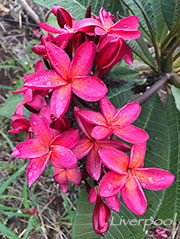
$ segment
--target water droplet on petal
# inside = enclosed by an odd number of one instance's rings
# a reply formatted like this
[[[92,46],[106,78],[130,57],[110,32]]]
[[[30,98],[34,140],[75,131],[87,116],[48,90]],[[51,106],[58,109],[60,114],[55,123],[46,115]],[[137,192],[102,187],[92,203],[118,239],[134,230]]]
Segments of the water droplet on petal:
[[[32,124],[35,126],[37,126],[37,122],[35,121],[34,120]]]

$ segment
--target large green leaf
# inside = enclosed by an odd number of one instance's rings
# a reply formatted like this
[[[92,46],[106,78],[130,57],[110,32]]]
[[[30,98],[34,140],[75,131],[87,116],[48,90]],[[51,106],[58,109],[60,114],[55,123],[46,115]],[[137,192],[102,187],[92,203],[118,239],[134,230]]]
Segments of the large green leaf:
[[[142,37],[138,38],[140,39],[134,40],[128,40],[127,43],[134,52],[147,64],[153,69],[157,69],[156,68],[155,62],[150,52],[149,51],[148,47],[146,43]]]
[[[118,86],[118,87],[116,86],[112,87],[114,86],[109,87],[109,90],[106,96],[107,96],[110,101],[114,104],[114,106],[118,108],[123,106],[123,105],[127,103],[128,99],[130,99],[132,95],[132,93],[131,88],[132,88],[134,83],[132,82],[128,82],[127,84]]]
[[[110,77],[111,75],[113,79],[117,79],[121,80],[128,81],[135,79],[139,72],[133,69],[128,68],[126,67],[122,67],[118,64],[117,66],[116,64],[110,72]]]
[[[180,111],[180,89],[174,86],[171,87],[171,88],[173,96],[174,96],[175,101],[177,109]]]
[[[172,96],[170,96],[169,99],[166,109],[166,114],[168,122],[168,134],[167,134],[169,150],[169,162],[168,160],[170,170],[175,176],[176,178],[174,183],[171,187],[166,190],[165,198],[164,199],[158,215],[159,218],[167,219],[176,219],[178,222],[180,219],[180,113],[176,111],[176,107],[174,103],[174,100]]]
[[[64,8],[72,14],[75,18],[77,20],[83,19],[85,15],[86,10],[89,4],[90,5],[91,5],[93,13],[98,15],[98,13],[101,7],[103,6],[106,10],[112,12],[114,15],[118,11],[122,12],[123,10],[122,6],[120,2],[115,0],[110,0],[112,1],[106,0],[101,1],[95,0],[35,0],[33,1],[41,5],[50,9],[51,9],[52,6],[57,5],[58,5]]]
[[[145,161],[145,167],[157,167],[165,169],[174,172],[174,169],[171,168],[170,162],[172,154],[177,150],[177,141],[174,141],[174,148],[171,148],[170,139],[170,131],[168,123],[168,116],[160,101],[159,97],[156,95],[143,105],[141,114],[136,124],[140,127],[146,130],[150,134],[150,139],[148,143],[146,156]],[[167,190],[158,191],[144,190],[147,198],[148,204],[147,210],[145,214],[141,216],[135,215],[129,211],[123,203],[121,209],[120,213],[113,212],[111,220],[113,219],[113,223],[118,225],[111,225],[108,232],[106,234],[105,238],[108,239],[112,238],[113,239],[119,238],[120,239],[143,239],[150,225],[145,227],[144,220],[146,219],[155,218],[163,201],[166,191]],[[92,220],[93,206],[88,204],[87,199],[87,195],[84,191],[80,196],[80,201],[77,208],[75,220],[73,230],[73,239],[79,239],[83,238],[90,239],[94,238],[98,239],[101,237],[93,233]],[[140,225],[136,226],[124,225],[121,221],[122,217],[126,222],[129,220],[137,220],[141,219]],[[171,134],[176,134],[176,131],[172,130]],[[172,118],[171,121],[173,123]]]
[[[179,0],[158,0],[161,1],[161,6],[164,17],[165,20],[170,30],[173,27],[177,20],[178,15],[178,11],[180,11],[180,5]]]

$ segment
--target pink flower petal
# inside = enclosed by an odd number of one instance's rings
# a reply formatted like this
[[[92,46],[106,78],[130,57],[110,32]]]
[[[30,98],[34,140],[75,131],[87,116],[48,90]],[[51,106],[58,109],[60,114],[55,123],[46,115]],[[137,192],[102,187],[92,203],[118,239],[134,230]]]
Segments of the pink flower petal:
[[[14,149],[11,155],[14,157],[25,159],[28,158],[36,158],[44,155],[48,153],[49,149],[45,147],[36,139],[31,139],[24,141],[18,144]]]
[[[40,60],[38,61],[37,62],[35,66],[35,72],[39,72],[44,70],[44,63]]]
[[[108,197],[112,196],[120,192],[120,189],[123,187],[127,180],[128,176],[126,175],[122,175],[109,171],[111,172],[106,173],[104,177],[101,180],[99,184],[100,194],[100,196],[105,198]]]
[[[54,70],[45,70],[43,71],[38,72],[34,73],[26,74],[24,76],[25,81],[24,86],[34,89],[48,89],[57,88],[61,86],[66,84],[66,83],[62,77],[58,75],[57,74]]]
[[[95,126],[92,131],[91,134],[92,137],[97,140],[102,140],[107,138],[112,134],[113,130],[110,128],[102,126]]]
[[[48,147],[50,142],[52,138],[52,132],[49,126],[48,120],[43,116],[35,114],[31,114],[30,117],[30,124],[34,134],[34,138],[38,139],[39,142],[44,145]]]
[[[142,187],[152,190],[160,190],[164,189],[168,187],[174,182],[175,176],[169,172],[165,170],[156,168],[142,168],[138,169],[133,169],[132,171],[136,176]]]
[[[70,103],[71,97],[71,84],[66,84],[68,85],[63,86],[58,89],[55,89],[51,97],[50,106],[53,112],[57,118],[58,118],[64,115],[68,108]]]
[[[61,134],[56,136],[56,137],[51,143],[51,147],[62,146],[69,149],[73,148],[77,143],[79,139],[79,130],[75,129],[70,129],[66,131]]]
[[[126,143],[114,140],[101,140],[96,142],[103,148],[104,147],[110,147],[115,148],[121,151],[125,152],[129,152],[131,149],[132,148],[128,145]]]
[[[82,158],[87,155],[92,148],[93,147],[93,143],[87,138],[83,138],[79,140],[77,145],[72,149],[72,151],[77,158],[78,160]]]
[[[97,197],[97,193],[95,187],[92,187],[89,193],[88,198],[89,203],[93,203],[92,204],[96,203]]]
[[[103,97],[100,101],[100,107],[103,114],[108,123],[110,123],[115,114],[117,113],[115,108],[112,104],[107,98],[108,97]]]
[[[125,154],[125,153],[113,148],[109,147],[102,148],[104,149],[99,150],[99,156],[104,165],[111,170],[117,173],[122,174],[127,174],[127,171],[129,163],[129,156]]]
[[[54,27],[50,25],[43,22],[39,22],[38,24],[40,28],[41,28],[46,31],[52,33],[56,33],[54,34],[65,32],[63,31],[62,30],[62,29]]]
[[[118,111],[117,113],[114,117],[112,121],[112,125],[125,125],[129,124],[133,122],[137,119],[139,115],[141,110],[141,106],[137,102],[133,102],[128,104],[127,104]]]
[[[109,208],[114,211],[117,212],[121,211],[120,210],[121,205],[118,195],[116,195],[106,198],[106,202]]]
[[[86,169],[88,173],[91,177],[93,179],[97,181],[98,181],[101,175],[102,163],[98,155],[98,152],[99,146],[95,144],[94,146],[89,153],[87,157],[86,164]]]
[[[46,155],[30,160],[30,161],[27,167],[26,172],[28,182],[28,186],[31,187],[31,185],[35,182],[36,182],[43,172],[49,160],[50,154],[46,154]]]
[[[140,184],[135,176],[135,175],[130,174],[128,181],[126,183],[121,190],[121,194],[124,202],[129,209],[130,210],[135,214],[140,215],[144,214],[146,210],[147,204],[146,198],[144,193],[140,185]]]
[[[110,28],[113,29],[125,29],[123,30],[130,29],[137,29],[139,25],[139,18],[136,16],[130,16],[125,18],[124,18],[120,20]]]
[[[126,126],[122,126],[124,127],[119,126],[115,126],[113,132],[115,135],[124,140],[131,143],[138,143],[146,141],[149,139],[149,135],[143,130],[133,125],[128,125]]]
[[[81,110],[77,111],[77,114],[89,123],[94,124],[100,125],[102,126],[106,126],[106,121],[102,114],[101,113],[88,110]]]
[[[133,55],[130,48],[126,45],[125,44],[125,49],[124,56],[123,57],[126,63],[129,64],[133,64]]]
[[[72,78],[78,76],[86,76],[90,71],[92,67],[96,51],[96,44],[93,42],[84,42],[84,43],[80,45],[76,51],[71,64],[71,69],[69,73],[69,77]]]
[[[74,107],[74,109],[76,120],[79,126],[85,135],[90,139],[91,139],[91,132],[93,128],[93,125],[86,122],[84,119],[80,118],[78,114],[76,113],[81,109],[77,107]]]
[[[55,168],[54,169],[54,173],[53,171],[54,176],[53,176],[55,181],[58,183],[63,193],[66,193],[68,189],[68,186],[67,173],[65,169]]]
[[[138,30],[129,30],[125,31],[127,30],[112,29],[114,34],[123,39],[124,40],[133,40],[137,39],[141,36],[141,32]]]
[[[92,102],[100,100],[108,91],[108,90],[105,84],[98,78],[94,76],[85,76],[83,77],[77,78],[73,78],[72,83],[72,90],[74,94],[87,101],[92,101]]]
[[[70,65],[71,64],[69,56],[66,53],[66,52],[57,46],[49,42],[46,42],[45,44],[47,52],[47,55],[50,62],[55,70],[62,78],[66,80],[68,76],[68,73]]]
[[[82,176],[82,175],[79,168],[75,168],[73,169],[67,169],[67,175],[68,181],[72,182],[77,186],[79,186],[81,182]]]
[[[72,151],[64,147],[60,146],[55,146],[52,151],[50,160],[51,160],[52,165],[58,168],[72,168],[77,164],[77,160],[76,156],[72,153]]]
[[[146,141],[141,143],[135,144],[133,145],[131,150],[130,161],[129,168],[142,168],[144,165],[144,159],[146,151]]]

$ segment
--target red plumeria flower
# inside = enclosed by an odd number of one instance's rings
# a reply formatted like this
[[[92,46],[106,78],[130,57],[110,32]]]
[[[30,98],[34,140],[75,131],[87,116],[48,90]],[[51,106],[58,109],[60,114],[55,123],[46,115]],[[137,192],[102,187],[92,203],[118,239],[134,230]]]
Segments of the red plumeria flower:
[[[96,186],[90,190],[89,195],[89,201],[90,203],[94,203],[96,204],[94,209],[93,216],[93,222],[94,232],[95,230],[96,234],[101,234],[103,237],[105,233],[108,230],[109,226],[109,221],[111,213],[109,208],[107,206],[102,200],[99,194],[99,190],[98,186]]]
[[[39,116],[35,114],[31,114],[30,119],[30,124],[34,134],[34,139],[30,139],[20,143],[15,148],[12,154],[15,157],[24,159],[29,158],[31,159],[27,167],[27,175],[28,183],[29,187],[38,179],[44,170],[49,160],[50,160],[53,166],[61,168],[63,167],[70,168],[74,167],[77,163],[77,159],[70,149],[71,149],[77,144],[79,137],[79,130],[71,129],[62,133],[53,138],[53,133],[50,127],[46,118],[40,115]]]
[[[156,231],[155,235],[154,235],[157,239],[161,239],[163,237],[164,238],[168,238],[168,234],[167,236],[166,231],[165,229],[161,230],[157,228]]]
[[[96,46],[94,42],[86,42],[80,45],[80,46],[77,50],[71,63],[68,55],[64,51],[53,44],[49,42],[46,42],[46,46],[48,58],[52,65],[55,70],[48,70],[26,75],[25,76],[26,81],[24,85],[33,89],[51,89],[55,88],[52,95],[50,104],[51,108],[54,113],[58,118],[63,115],[66,111],[69,105],[71,97],[72,92],[81,98],[88,101],[96,101],[103,97],[107,92],[107,88],[103,82],[99,78],[92,76],[86,76],[90,71],[92,67],[96,51]]]
[[[104,165],[111,170],[103,177],[99,184],[100,192],[101,197],[108,197],[112,196],[121,191],[121,194],[125,204],[132,212],[138,215],[141,215],[145,213],[147,205],[146,197],[141,187],[152,190],[160,190],[164,189],[168,187],[173,183],[175,176],[167,171],[162,169],[154,168],[143,168],[144,162],[144,158],[146,150],[146,142],[132,145],[131,153],[130,157],[124,153],[116,149],[110,148],[104,148],[99,151],[99,155]]]
[[[120,200],[117,194],[115,195],[114,195],[110,197],[105,198],[106,202],[106,203],[110,209],[116,212],[119,212],[120,210],[121,205]],[[97,196],[101,196],[99,194],[99,187],[97,186],[93,187],[92,187],[89,193],[88,199],[90,203],[91,203],[95,204],[97,199]]]
[[[109,34],[117,35],[123,39],[124,40],[128,40],[137,39],[141,36],[141,32],[138,29],[139,24],[139,20],[137,16],[130,16],[122,19],[115,23],[114,22],[114,17],[110,12],[106,12],[104,8],[102,7],[100,10],[99,14],[99,18],[98,19],[95,15],[94,18],[97,19],[101,24],[100,28],[98,25],[95,29],[95,33],[98,35],[102,35]]]
[[[107,146],[116,148],[125,152],[126,152],[130,151],[130,147],[126,144],[125,143],[113,140],[98,140],[94,139],[91,135],[91,131],[93,130],[93,126],[82,119],[79,118],[77,113],[80,109],[77,107],[74,108],[75,112],[76,120],[79,126],[83,132],[85,136],[79,140],[77,145],[72,150],[75,155],[76,155],[77,159],[80,159],[87,155],[86,165],[86,169],[89,175],[95,180],[99,180],[100,176],[101,176],[102,164],[98,154],[98,150],[102,148]]]
[[[37,212],[33,206],[30,210],[26,209],[24,209],[24,213],[28,214],[29,215],[36,215],[37,213]]]
[[[53,176],[55,181],[59,184],[61,189],[63,193],[66,193],[68,189],[68,181],[72,182],[77,186],[79,186],[81,182],[82,176],[81,172],[79,171],[81,170],[76,167],[71,169],[65,168],[54,168],[54,173],[53,171],[54,176]]]
[[[103,116],[101,113],[88,110],[80,110],[77,112],[79,116],[83,117],[87,122],[97,125],[98,126],[95,126],[91,133],[92,137],[98,140],[107,138],[108,137],[113,133],[120,138],[131,143],[136,143],[145,141],[149,139],[149,137],[147,133],[143,130],[139,128],[132,125],[130,124],[135,121],[139,115],[141,110],[141,106],[137,102],[133,102],[128,104],[123,107],[117,112],[115,108],[111,103],[106,97],[103,97],[100,101],[100,107],[103,114]]]
[[[99,21],[90,18],[86,18],[79,21],[77,21],[73,18],[71,14],[70,14],[64,9],[58,6],[54,6],[52,9],[52,10],[54,14],[57,18],[58,23],[60,27],[61,28],[58,28],[42,22],[38,23],[39,26],[45,31],[57,34],[59,33],[61,35],[69,39],[70,38],[76,33],[82,31],[80,32],[85,32],[85,33],[90,35],[94,35],[94,28],[101,25],[100,24]]]

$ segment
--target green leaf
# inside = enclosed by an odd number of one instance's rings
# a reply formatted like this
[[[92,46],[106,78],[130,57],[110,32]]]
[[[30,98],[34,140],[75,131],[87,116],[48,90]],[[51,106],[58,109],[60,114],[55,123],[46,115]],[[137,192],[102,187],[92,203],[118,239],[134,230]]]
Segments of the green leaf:
[[[158,217],[164,219],[171,219],[176,221],[180,221],[180,113],[176,111],[176,107],[172,96],[169,96],[168,102],[166,108],[166,115],[168,123],[168,133],[167,135],[168,139],[169,155],[169,159],[168,161],[170,170],[175,176],[175,181],[172,186],[167,189],[165,195],[165,197],[161,206],[160,210],[158,214]]]
[[[170,131],[166,112],[161,103],[160,98],[156,95],[147,102],[142,106],[142,111],[136,123],[140,127],[147,131],[150,136],[147,147],[147,151],[145,159],[145,167],[163,168],[172,172],[173,173],[174,171],[172,167],[170,167],[171,153],[172,151],[177,150],[177,141],[174,141],[174,150],[170,145]],[[113,219],[114,225],[111,225],[108,232],[104,235],[106,239],[112,238],[113,239],[119,238],[120,239],[144,239],[146,233],[145,232],[149,229],[150,225],[145,226],[145,219],[155,219],[158,213],[159,209],[162,204],[166,191],[167,190],[156,191],[144,190],[147,198],[148,206],[145,214],[141,216],[135,215],[129,211],[122,201],[122,204],[120,213],[112,212],[111,223]],[[87,194],[84,190],[80,196],[79,202],[77,207],[73,230],[73,239],[80,239],[84,238],[89,239],[95,238],[96,239],[102,238],[94,233],[93,234],[92,216],[94,205],[89,205],[87,198]],[[139,224],[136,226],[126,225],[121,221],[122,217],[126,224],[130,220],[138,220]],[[173,199],[174,197],[170,193],[170,197]],[[170,211],[166,208],[167,214]],[[175,133],[173,130],[172,134]]]
[[[155,70],[156,68],[155,62],[150,52],[149,51],[148,47],[141,35],[141,37],[139,39],[135,40],[128,40],[127,43],[134,52],[147,64],[153,69]]]
[[[171,87],[171,88],[173,96],[174,96],[175,101],[177,109],[180,111],[180,89],[174,86]]]
[[[58,5],[64,8],[73,15],[73,17],[77,20],[83,19],[85,17],[85,13],[88,6],[89,5],[91,5],[92,11],[92,13],[97,14],[102,6],[108,11],[112,12],[114,15],[118,11],[122,12],[123,10],[122,6],[120,2],[121,1],[111,0],[112,1],[106,0],[101,1],[95,0],[34,0],[36,3],[50,9],[55,5]]]
[[[16,109],[18,103],[22,101],[24,99],[23,96],[23,95],[16,94],[14,95],[10,93],[8,97],[8,98],[5,103],[0,109],[0,115],[5,117],[10,118],[14,113]]]
[[[24,235],[23,239],[27,239],[32,227],[33,227],[33,224],[34,218],[35,217],[31,216],[28,223],[25,234]]]
[[[124,85],[118,86],[118,87],[116,86],[112,87],[114,86],[109,87],[109,90],[106,96],[107,96],[110,101],[114,104],[114,106],[118,108],[122,106],[127,103],[127,101],[131,98],[132,94],[131,88],[132,88],[134,83],[133,82],[129,82]]]
[[[7,179],[9,180],[6,180],[2,185],[1,183],[0,190],[0,194],[2,194],[6,189],[16,178],[17,177],[23,173],[27,165],[27,163],[25,164],[18,170]]]
[[[177,20],[179,8],[180,8],[179,0],[160,0],[161,2],[161,6],[164,17],[165,20],[170,30],[173,26],[174,26]]]
[[[10,239],[19,239],[19,237],[11,230],[7,228],[4,224],[0,223],[0,230],[1,234],[5,235]]]
[[[111,75],[113,79],[117,79],[127,81],[135,79],[139,72],[138,71],[125,67],[127,68],[123,67],[119,66],[120,65],[115,65],[111,71],[110,72],[110,77]]]
[[[27,180],[26,178],[24,183],[23,190],[23,202],[24,206],[26,209],[31,210],[31,208],[28,202],[28,198],[27,194],[28,186]]]
[[[162,7],[161,0],[151,0],[152,7],[154,14],[154,19],[156,31],[155,32],[157,41],[161,43],[164,39],[167,34],[168,30],[168,28],[165,20],[164,17],[162,10]]]

